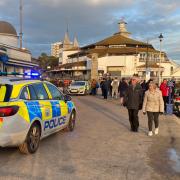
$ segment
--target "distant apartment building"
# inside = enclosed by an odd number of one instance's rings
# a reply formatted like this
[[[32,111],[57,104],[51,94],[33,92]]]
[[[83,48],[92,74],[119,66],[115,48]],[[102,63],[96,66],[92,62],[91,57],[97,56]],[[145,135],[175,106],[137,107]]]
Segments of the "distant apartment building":
[[[52,44],[51,45],[51,56],[53,56],[59,58],[60,50],[62,49],[63,45],[63,43],[61,42],[56,42]]]

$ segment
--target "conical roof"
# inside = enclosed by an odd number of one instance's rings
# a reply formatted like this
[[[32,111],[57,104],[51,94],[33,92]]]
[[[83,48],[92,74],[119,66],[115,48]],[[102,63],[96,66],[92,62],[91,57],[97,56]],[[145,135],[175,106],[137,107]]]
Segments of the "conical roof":
[[[79,43],[78,42],[77,37],[75,37],[74,40],[73,46],[78,48],[79,47]]]
[[[63,43],[65,45],[70,45],[71,44],[68,32],[66,32],[65,35]]]

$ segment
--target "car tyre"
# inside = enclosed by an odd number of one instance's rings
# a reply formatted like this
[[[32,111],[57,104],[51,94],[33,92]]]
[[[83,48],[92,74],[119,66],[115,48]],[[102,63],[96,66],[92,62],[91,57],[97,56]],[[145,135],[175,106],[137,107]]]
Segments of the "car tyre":
[[[85,90],[83,95],[86,96],[87,94],[87,90]]]
[[[34,123],[31,127],[27,135],[25,142],[19,146],[19,149],[21,153],[28,154],[32,154],[36,152],[39,146],[41,133],[40,126],[38,124]]]
[[[75,111],[73,111],[70,116],[69,122],[67,128],[68,131],[73,131],[75,127],[76,119],[76,115]]]

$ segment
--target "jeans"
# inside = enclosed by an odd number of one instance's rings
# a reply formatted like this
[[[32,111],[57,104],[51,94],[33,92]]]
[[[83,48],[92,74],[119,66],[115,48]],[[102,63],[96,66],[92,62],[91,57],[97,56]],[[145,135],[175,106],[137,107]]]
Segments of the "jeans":
[[[166,103],[168,103],[168,96],[163,96],[164,106],[164,112],[166,112]]]
[[[96,88],[92,88],[91,93],[92,95],[96,95]]]
[[[133,109],[128,109],[129,119],[130,124],[131,128],[132,131],[137,132],[139,127],[139,121],[138,114],[139,110]]]
[[[159,118],[158,120],[159,116],[159,112],[147,112],[148,119],[148,123],[149,131],[152,131],[153,120],[154,121],[155,127],[156,128],[160,127],[159,126]]]

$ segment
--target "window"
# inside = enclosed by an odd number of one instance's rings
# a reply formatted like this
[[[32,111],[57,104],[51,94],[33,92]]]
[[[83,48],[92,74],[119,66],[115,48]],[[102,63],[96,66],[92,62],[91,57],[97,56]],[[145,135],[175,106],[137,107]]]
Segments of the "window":
[[[64,97],[63,94],[57,89],[58,88],[53,85],[48,83],[47,83],[46,84],[52,96],[52,99],[57,100],[64,100]]]
[[[32,86],[36,94],[38,100],[45,100],[49,99],[48,96],[48,95],[45,89],[43,84],[41,83],[37,84],[33,84]]]
[[[37,100],[38,99],[35,91],[32,85],[31,85],[29,86],[28,86],[30,94],[30,99],[33,100]]]
[[[20,99],[29,100],[30,100],[30,97],[29,96],[27,87],[24,87],[21,93],[20,98]]]

